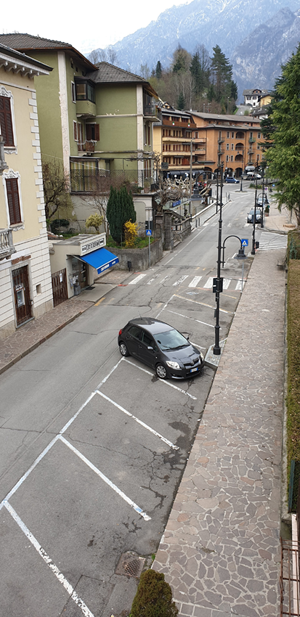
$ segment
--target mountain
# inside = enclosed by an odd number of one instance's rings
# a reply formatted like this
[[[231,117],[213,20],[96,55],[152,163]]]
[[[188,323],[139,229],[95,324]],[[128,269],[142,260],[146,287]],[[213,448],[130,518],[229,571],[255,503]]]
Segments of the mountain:
[[[204,45],[211,54],[213,47],[218,44],[227,57],[231,57],[239,45],[244,45],[244,40],[254,31],[267,21],[271,19],[283,9],[287,9],[291,13],[300,9],[300,0],[194,0],[189,4],[175,6],[161,13],[156,21],[152,21],[149,25],[126,37],[111,47],[117,56],[116,62],[120,67],[135,73],[140,73],[141,65],[147,65],[151,71],[160,59],[163,68],[168,68],[172,60],[173,53],[179,44],[193,54],[197,45]],[[237,61],[242,56],[236,55],[236,65],[242,67],[242,63]],[[148,5],[150,14],[151,4]]]
[[[296,49],[300,41],[300,9],[294,13],[288,8],[283,8],[263,24],[259,26],[236,47],[231,58],[233,69],[233,76],[238,86],[240,92],[246,88],[259,87],[263,89],[272,89],[276,79],[281,73],[281,65],[286,63],[292,54]]]

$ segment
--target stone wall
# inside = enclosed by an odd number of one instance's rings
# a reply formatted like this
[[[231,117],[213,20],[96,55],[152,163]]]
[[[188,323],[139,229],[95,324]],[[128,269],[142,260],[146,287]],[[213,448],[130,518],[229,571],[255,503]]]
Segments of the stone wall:
[[[128,262],[131,262],[131,269],[135,271],[142,271],[149,268],[149,248],[147,247],[140,249],[120,249],[116,248],[110,249],[119,259],[119,264],[115,265],[115,269],[128,270]],[[150,266],[152,266],[162,258],[163,254],[163,247],[161,239],[159,239],[150,244]]]

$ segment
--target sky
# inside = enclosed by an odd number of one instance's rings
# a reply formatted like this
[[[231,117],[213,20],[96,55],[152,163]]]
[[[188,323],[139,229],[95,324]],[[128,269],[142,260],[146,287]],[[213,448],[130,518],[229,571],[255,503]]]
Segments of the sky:
[[[15,0],[12,10],[2,11],[0,32],[5,34],[15,32],[26,33],[68,43],[85,55],[97,48],[104,48],[135,32],[140,28],[147,26],[150,22],[156,20],[160,13],[175,5],[187,4],[192,0],[152,0],[148,3],[141,0],[102,0],[89,0],[88,4],[78,0],[67,1],[63,0],[52,0],[50,3],[42,0],[35,4],[36,10],[29,10],[28,5],[24,0]]]

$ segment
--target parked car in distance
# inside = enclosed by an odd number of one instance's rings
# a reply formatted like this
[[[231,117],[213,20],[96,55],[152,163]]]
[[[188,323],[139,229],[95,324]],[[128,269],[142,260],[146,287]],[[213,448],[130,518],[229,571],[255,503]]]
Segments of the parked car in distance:
[[[247,180],[250,180],[261,179],[261,175],[257,173],[249,172],[247,174]]]
[[[233,177],[226,177],[225,182],[228,183],[239,183],[239,180]]]
[[[255,208],[252,208],[248,214],[247,217],[247,222],[253,224],[255,209]],[[262,218],[262,213],[260,208],[256,208],[256,217],[255,223],[260,223]]]
[[[161,379],[171,378],[182,379],[195,376],[200,373],[204,363],[203,355],[182,334],[171,326],[157,319],[146,317],[141,317],[129,321],[126,326],[119,331],[118,340],[119,349],[122,356],[127,356],[131,355],[155,370],[157,376]]]
[[[261,208],[264,204],[264,206],[269,205],[269,203],[268,198],[266,194],[262,195],[259,195],[257,201],[257,205],[261,206]]]

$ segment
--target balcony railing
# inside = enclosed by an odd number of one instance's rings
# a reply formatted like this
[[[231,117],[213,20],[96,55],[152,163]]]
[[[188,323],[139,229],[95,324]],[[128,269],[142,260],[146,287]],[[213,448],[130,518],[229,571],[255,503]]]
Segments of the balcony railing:
[[[158,115],[158,110],[156,106],[157,105],[150,104],[148,105],[144,105],[144,111],[143,109],[144,116],[155,116],[157,119]]]
[[[4,259],[11,256],[12,254],[16,252],[16,250],[13,245],[12,230],[4,229],[6,230],[0,230],[0,260]]]

